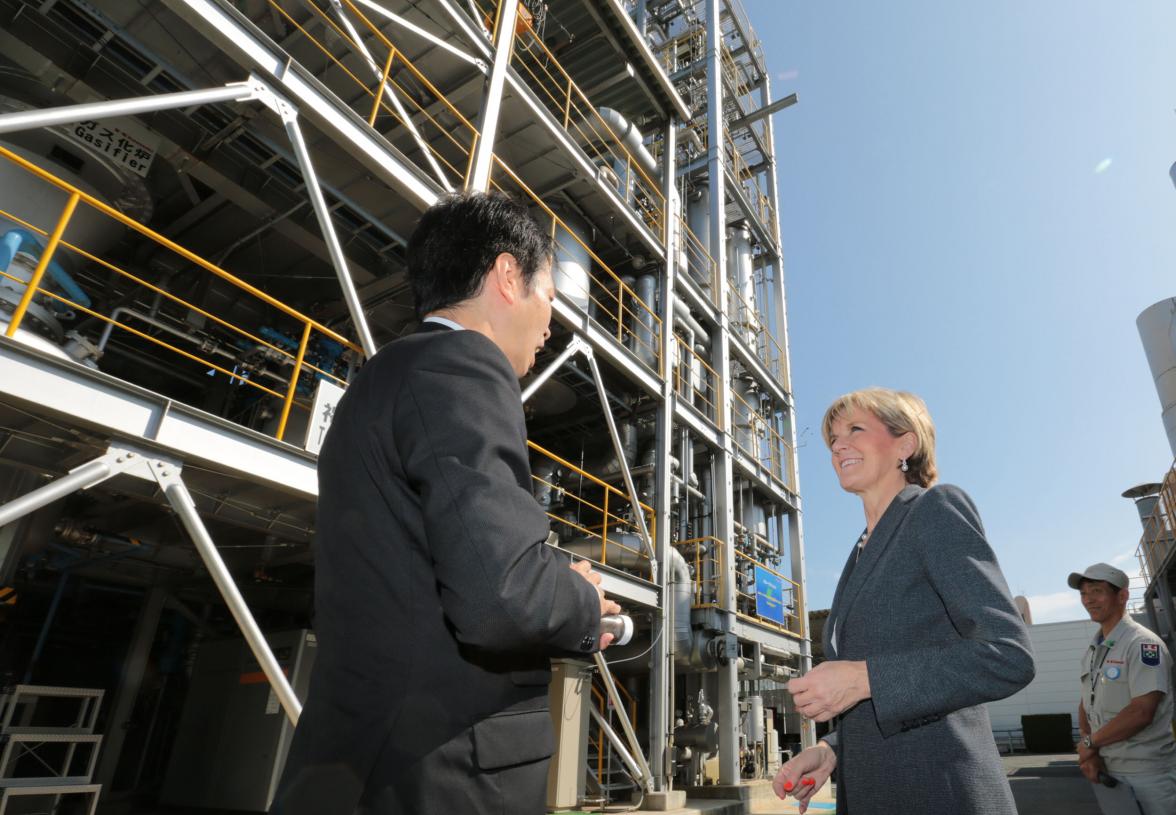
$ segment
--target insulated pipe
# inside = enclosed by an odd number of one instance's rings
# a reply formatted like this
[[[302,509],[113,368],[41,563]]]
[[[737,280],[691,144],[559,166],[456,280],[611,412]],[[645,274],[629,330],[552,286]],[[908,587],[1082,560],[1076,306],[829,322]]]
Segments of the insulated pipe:
[[[710,335],[694,317],[689,308],[682,299],[676,299],[674,305],[675,316],[680,321],[694,334],[694,342],[705,346],[709,348],[710,344]]]
[[[637,162],[646,173],[654,180],[660,180],[660,170],[656,161],[645,146],[643,134],[620,113],[612,108],[601,107],[596,110],[612,132],[608,134],[611,138],[614,134],[619,140],[619,146],[623,147]]]
[[[653,310],[657,295],[657,280],[653,274],[639,276],[636,282],[636,295],[647,308],[638,308],[636,316],[637,327],[634,332],[633,349],[639,359],[652,367],[656,367],[655,320]]]

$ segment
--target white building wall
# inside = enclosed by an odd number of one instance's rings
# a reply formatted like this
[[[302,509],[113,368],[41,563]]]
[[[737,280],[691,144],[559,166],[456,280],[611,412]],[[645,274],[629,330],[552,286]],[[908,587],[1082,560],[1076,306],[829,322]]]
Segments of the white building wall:
[[[1077,726],[1077,711],[1080,690],[1079,675],[1080,660],[1097,632],[1097,624],[1088,619],[1068,622],[1039,624],[1028,626],[1036,663],[1036,676],[1030,684],[1013,696],[987,705],[993,730],[1021,729],[1021,715],[1059,713],[1071,713],[1072,726]]]

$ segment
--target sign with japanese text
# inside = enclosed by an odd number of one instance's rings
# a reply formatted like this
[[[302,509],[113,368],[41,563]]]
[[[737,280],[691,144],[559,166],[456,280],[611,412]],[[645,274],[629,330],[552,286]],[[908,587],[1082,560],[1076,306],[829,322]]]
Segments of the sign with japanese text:
[[[105,121],[86,120],[64,128],[74,139],[105,155],[144,178],[147,174],[158,150],[159,138],[132,121],[121,119]]]

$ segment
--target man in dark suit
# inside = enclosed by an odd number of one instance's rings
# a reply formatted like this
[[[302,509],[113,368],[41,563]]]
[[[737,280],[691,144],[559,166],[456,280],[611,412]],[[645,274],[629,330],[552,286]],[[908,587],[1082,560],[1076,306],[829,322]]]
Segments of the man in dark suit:
[[[543,812],[547,767],[555,745],[548,707],[549,655],[593,652],[611,641],[600,633],[600,616],[620,611],[599,589],[600,578],[584,562],[572,567],[545,544],[549,521],[532,496],[519,381],[550,334],[552,241],[520,206],[501,194],[460,194],[446,197],[424,214],[408,246],[408,272],[422,329],[385,347],[363,367],[342,399],[320,456],[316,586],[318,652],[310,689],[271,813],[406,815]]]

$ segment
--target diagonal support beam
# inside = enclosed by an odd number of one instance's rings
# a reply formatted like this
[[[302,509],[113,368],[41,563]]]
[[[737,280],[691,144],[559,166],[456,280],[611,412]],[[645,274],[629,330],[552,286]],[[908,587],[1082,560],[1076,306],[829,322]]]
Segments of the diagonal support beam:
[[[513,51],[519,0],[502,0],[499,6],[493,63],[486,84],[486,91],[477,128],[478,135],[467,180],[467,189],[474,191],[486,191],[489,187],[499,115],[511,55]]]
[[[652,575],[655,582],[658,574],[656,554],[644,516],[639,510],[640,502],[628,462],[625,458],[623,446],[608,399],[593,348],[579,336],[574,337],[562,353],[541,373],[528,386],[521,399],[525,403],[537,389],[553,375],[555,371],[577,352],[582,353],[588,362],[596,386],[608,429],[620,464],[629,499],[633,508],[642,543],[650,559]]]

